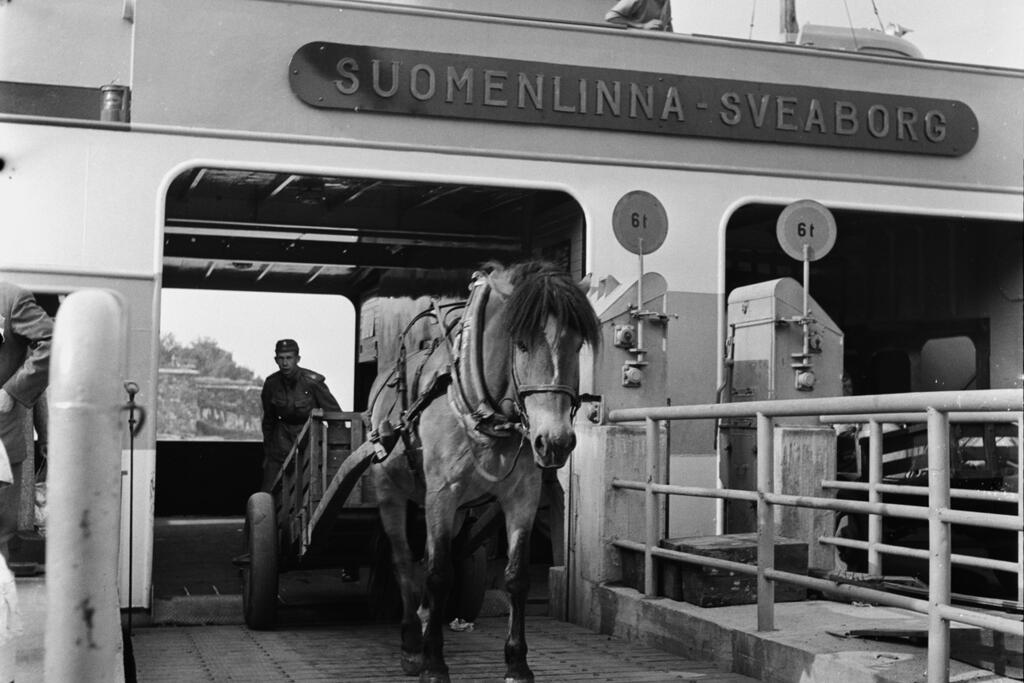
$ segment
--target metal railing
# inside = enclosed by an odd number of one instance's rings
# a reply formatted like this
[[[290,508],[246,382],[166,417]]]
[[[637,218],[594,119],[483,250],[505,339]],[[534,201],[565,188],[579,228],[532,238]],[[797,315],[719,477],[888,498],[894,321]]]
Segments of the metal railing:
[[[928,496],[928,487],[883,483],[883,424],[903,425],[927,422],[927,417],[920,413],[896,413],[890,414],[823,416],[820,421],[825,424],[866,424],[868,428],[869,456],[868,482],[831,480],[821,481],[822,487],[827,489],[866,492],[868,502],[881,502],[884,493],[906,496]],[[867,575],[881,577],[881,555],[885,554],[929,560],[929,550],[909,548],[882,543],[882,515],[871,514],[868,518],[867,541],[827,536],[817,539],[823,544],[867,551]],[[966,556],[954,553],[950,555],[951,564],[1013,573],[1017,575],[1016,603],[1024,605],[1024,553],[1020,550],[1024,542],[1024,532],[1018,532],[1017,561],[1013,562],[985,557]],[[1018,424],[1018,468],[1020,460],[1021,438],[1021,413],[954,412],[949,414],[949,423],[997,423]],[[1019,492],[950,488],[950,498],[995,503],[1017,504],[1019,518],[1023,499]]]
[[[774,581],[782,581],[814,590],[906,609],[928,615],[928,683],[948,680],[950,647],[949,622],[954,621],[1024,637],[1024,625],[1019,620],[951,606],[951,564],[955,561],[1017,572],[1020,587],[1024,512],[1019,482],[1017,493],[984,494],[986,498],[1017,503],[1016,515],[999,515],[952,509],[949,462],[949,422],[982,420],[981,414],[965,415],[965,411],[984,413],[987,421],[1015,421],[1018,426],[1018,464],[1023,441],[1021,414],[1024,390],[957,391],[890,395],[621,409],[609,411],[608,422],[646,422],[646,481],[613,480],[612,488],[644,492],[646,529],[644,542],[622,539],[612,541],[615,547],[644,553],[644,593],[650,598],[656,596],[655,556],[757,577],[757,628],[761,631],[774,629]],[[928,521],[929,546],[924,555],[929,561],[928,600],[924,600],[778,570],[774,566],[775,529],[773,509],[777,505],[866,514],[877,528],[864,547],[876,553],[897,550],[880,542],[881,517],[896,517]],[[851,422],[867,416],[872,424],[868,502],[774,492],[774,418],[808,416]],[[660,421],[757,417],[757,480],[756,491],[668,485],[660,480],[667,468],[659,462],[665,450],[659,447]],[[657,503],[658,495],[681,495],[757,502],[757,566],[657,547],[661,528]],[[881,482],[881,421],[897,418],[902,422],[922,421],[927,423],[928,506],[883,503],[880,496],[889,488]],[[951,553],[951,527],[953,523],[1018,532],[1017,564],[969,559]],[[828,480],[821,487],[835,489],[846,487],[848,483]],[[825,538],[837,546],[845,539]]]

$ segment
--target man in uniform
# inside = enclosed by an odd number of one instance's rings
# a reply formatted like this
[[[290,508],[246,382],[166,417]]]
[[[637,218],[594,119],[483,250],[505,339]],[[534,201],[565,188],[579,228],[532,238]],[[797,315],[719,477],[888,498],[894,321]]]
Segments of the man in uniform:
[[[0,282],[0,437],[10,463],[13,481],[11,486],[0,486],[0,554],[7,558],[8,543],[17,531],[20,501],[22,465],[27,456],[31,437],[31,409],[48,384],[51,339],[53,326],[51,318],[37,303],[32,293],[11,283]]]
[[[265,380],[261,395],[263,410],[262,430],[263,434],[264,456],[262,491],[269,491],[298,435],[313,409],[319,408],[327,412],[340,412],[341,408],[327,386],[323,375],[299,366],[300,357],[298,344],[293,339],[283,339],[276,342],[274,359],[280,369]]]

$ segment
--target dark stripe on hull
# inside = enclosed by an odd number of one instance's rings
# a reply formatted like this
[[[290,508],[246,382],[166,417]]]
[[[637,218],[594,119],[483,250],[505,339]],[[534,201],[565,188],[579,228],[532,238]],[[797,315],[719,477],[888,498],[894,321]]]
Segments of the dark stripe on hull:
[[[103,93],[99,87],[92,88],[49,84],[0,81],[0,113],[91,120],[100,120],[103,98]]]

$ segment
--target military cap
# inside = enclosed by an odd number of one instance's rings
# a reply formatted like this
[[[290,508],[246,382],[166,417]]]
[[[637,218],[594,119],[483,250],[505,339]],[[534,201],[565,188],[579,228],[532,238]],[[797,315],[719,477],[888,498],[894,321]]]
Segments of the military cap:
[[[296,341],[292,339],[283,339],[276,342],[275,349],[275,353],[278,354],[290,352],[299,353],[299,347]]]

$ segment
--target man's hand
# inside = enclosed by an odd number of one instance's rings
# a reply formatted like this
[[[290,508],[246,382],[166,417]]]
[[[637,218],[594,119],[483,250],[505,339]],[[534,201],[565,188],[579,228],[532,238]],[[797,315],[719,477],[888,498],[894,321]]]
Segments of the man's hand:
[[[11,411],[15,404],[14,400],[4,389],[0,388],[0,413],[6,413]]]

